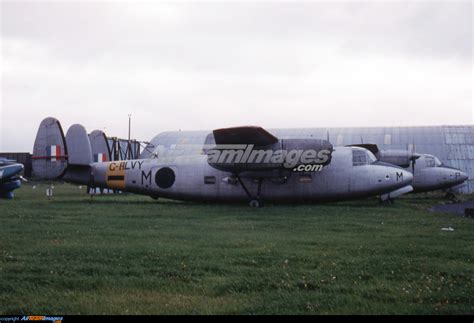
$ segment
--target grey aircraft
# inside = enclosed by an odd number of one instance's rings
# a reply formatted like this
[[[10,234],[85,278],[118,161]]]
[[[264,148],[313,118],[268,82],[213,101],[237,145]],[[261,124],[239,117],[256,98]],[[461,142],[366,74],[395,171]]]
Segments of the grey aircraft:
[[[445,190],[450,198],[454,199],[455,197],[451,189],[459,186],[468,179],[467,174],[461,170],[442,164],[436,156],[425,154],[416,153],[414,143],[411,150],[394,149],[380,150],[376,144],[365,143],[349,145],[348,147],[358,147],[368,149],[376,156],[379,161],[387,163],[401,167],[411,172],[414,177],[412,185],[413,187],[413,192],[423,192],[439,190]],[[143,158],[149,158],[156,155],[161,156],[179,156],[200,153],[192,143],[205,143],[210,144],[214,143],[213,136],[209,131],[172,131],[161,133],[153,138],[140,157]],[[321,135],[321,131],[317,129],[273,129],[272,132],[283,138],[295,138],[296,135],[302,138],[310,138]],[[384,201],[387,196],[383,195],[381,197]],[[386,200],[391,203],[391,198]]]
[[[412,172],[413,176],[413,183],[412,181],[413,192],[425,192],[439,190],[445,190],[461,184],[468,179],[468,175],[461,170],[444,165],[437,157],[429,154],[420,154],[406,150],[380,150],[376,144],[356,144],[351,147],[361,147],[370,150],[380,161],[396,165]]]
[[[8,198],[10,199],[14,197],[13,190],[20,188],[21,184],[21,180],[24,180],[21,175],[20,175],[24,168],[22,164],[15,162],[17,161],[0,158],[0,198]]]
[[[316,139],[279,139],[261,127],[248,126],[213,130],[213,144],[196,154],[169,158],[159,157],[126,161],[94,162],[90,140],[84,127],[80,125],[70,126],[65,138],[58,120],[48,117],[40,125],[34,146],[33,170],[36,177],[47,179],[62,178],[69,182],[148,195],[154,198],[161,197],[180,200],[211,201],[249,201],[251,206],[261,206],[263,201],[335,201],[380,196],[384,199],[393,198],[412,190],[411,184],[413,177],[410,172],[399,167],[378,161],[371,151],[361,147],[333,147],[328,140]]]

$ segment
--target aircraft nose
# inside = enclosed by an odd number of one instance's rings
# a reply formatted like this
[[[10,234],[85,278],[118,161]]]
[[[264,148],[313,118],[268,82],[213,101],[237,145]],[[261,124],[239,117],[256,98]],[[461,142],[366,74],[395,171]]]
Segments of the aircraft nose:
[[[17,164],[13,169],[13,174],[15,174],[15,175],[20,173],[22,172],[24,168],[23,164]]]
[[[390,171],[391,175],[386,175],[387,183],[389,185],[394,185],[399,188],[407,186],[412,184],[413,178],[413,174],[410,172],[406,170],[396,167],[391,167]]]
[[[458,169],[450,167],[445,167],[443,170],[442,177],[442,181],[443,181],[451,186],[461,184],[468,179],[468,174]]]
[[[21,173],[24,168],[25,167],[21,164],[15,164],[13,165],[9,165],[0,169],[0,182],[4,182],[9,180],[10,178],[15,176]]]
[[[464,181],[468,180],[469,177],[468,174],[462,171],[460,171],[456,173],[455,176],[459,182],[459,183],[463,183]]]
[[[412,183],[413,179],[413,174],[411,172],[404,170],[402,170],[403,178],[402,182],[404,183],[402,184],[408,185]]]

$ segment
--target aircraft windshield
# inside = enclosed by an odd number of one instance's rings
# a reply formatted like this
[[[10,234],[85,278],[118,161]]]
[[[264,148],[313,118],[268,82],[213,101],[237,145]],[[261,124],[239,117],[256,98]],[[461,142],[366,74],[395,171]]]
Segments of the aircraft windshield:
[[[439,167],[443,166],[443,164],[436,156],[430,155],[424,155],[426,167]]]
[[[435,167],[435,157],[433,156],[428,155],[426,156],[425,157],[425,161],[426,167]]]
[[[375,156],[371,152],[367,150],[362,148],[358,148],[354,147],[352,150],[353,161],[353,165],[355,166],[371,164],[377,160]]]

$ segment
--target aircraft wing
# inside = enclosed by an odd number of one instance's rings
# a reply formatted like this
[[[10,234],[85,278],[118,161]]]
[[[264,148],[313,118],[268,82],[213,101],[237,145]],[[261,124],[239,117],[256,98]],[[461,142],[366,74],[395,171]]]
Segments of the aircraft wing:
[[[277,138],[261,127],[255,126],[242,126],[240,127],[224,128],[213,130],[214,135],[216,144],[219,145],[242,144],[258,146],[265,146],[274,144],[278,142],[278,138]]]
[[[237,127],[217,129],[213,131],[214,138],[217,146],[214,149],[207,151],[209,165],[217,169],[238,174],[245,172],[247,176],[253,172],[259,172],[258,177],[275,177],[284,172],[290,172],[293,168],[302,164],[319,164],[325,166],[330,163],[333,147],[329,141],[320,139],[279,139],[261,127],[255,126],[242,126]],[[309,162],[304,162],[301,160],[296,160],[288,161],[285,154],[292,151],[306,151],[323,152],[321,159],[317,158]],[[235,145],[235,147],[229,147],[229,145]],[[266,172],[275,170],[278,172]],[[253,146],[250,151],[246,150]]]
[[[370,151],[376,156],[379,151],[379,149],[377,145],[375,144],[350,144],[352,145],[348,145],[348,147],[359,147],[364,148]]]

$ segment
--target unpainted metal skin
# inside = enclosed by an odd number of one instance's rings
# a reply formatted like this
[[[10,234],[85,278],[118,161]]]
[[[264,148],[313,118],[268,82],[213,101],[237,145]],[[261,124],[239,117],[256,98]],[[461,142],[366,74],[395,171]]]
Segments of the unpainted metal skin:
[[[363,147],[369,149],[380,161],[399,166],[413,174],[413,183],[412,181],[413,192],[425,192],[439,190],[448,189],[461,184],[468,179],[468,175],[461,170],[444,165],[437,157],[429,154],[421,154],[406,150],[379,150],[376,144],[356,144],[350,146],[357,147]]]
[[[416,162],[414,166],[414,177],[412,185],[414,189],[414,192],[424,192],[443,189],[447,189],[463,183],[468,179],[468,175],[464,172],[458,169],[444,165],[435,156],[427,154],[422,154]]]
[[[33,170],[36,176],[45,179],[55,179],[60,177],[69,182],[148,195],[154,198],[162,197],[181,200],[214,201],[241,201],[250,200],[251,206],[261,206],[261,201],[300,201],[317,202],[346,200],[380,195],[389,198],[411,191],[412,173],[397,166],[377,162],[375,157],[369,150],[359,147],[338,147],[334,149],[328,140],[314,139],[279,139],[260,127],[247,126],[214,130],[215,145],[253,145],[257,149],[273,146],[272,150],[301,148],[318,150],[325,149],[331,151],[322,168],[314,172],[294,172],[278,162],[260,165],[235,163],[223,164],[210,161],[206,153],[176,157],[172,159],[159,158],[94,163],[91,155],[101,153],[91,149],[90,139],[84,127],[80,125],[72,125],[65,138],[59,122],[53,118],[46,118],[40,125],[34,147]]]
[[[169,164],[160,163],[159,159],[154,159],[101,163],[93,163],[92,170],[93,186],[115,189],[158,197],[182,200],[244,201],[249,199],[245,191],[237,181],[231,180],[232,174],[227,172],[220,171],[210,166],[207,162],[206,156],[200,155],[191,157],[181,158],[177,157],[175,163]],[[267,201],[331,201],[353,199],[378,195],[390,192],[411,184],[413,178],[410,172],[397,167],[377,164],[370,164],[353,166],[352,159],[352,148],[339,147],[334,150],[331,163],[323,168],[322,172],[306,173],[289,173],[288,177],[264,179],[261,184],[261,192],[257,195],[259,183],[255,178],[247,178],[242,173],[242,181],[255,199],[263,199]],[[164,169],[169,170],[170,177],[175,177],[164,184],[165,179],[160,179],[158,172]],[[187,160],[180,164],[180,159]],[[210,183],[206,184],[206,178]]]

